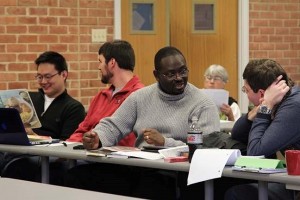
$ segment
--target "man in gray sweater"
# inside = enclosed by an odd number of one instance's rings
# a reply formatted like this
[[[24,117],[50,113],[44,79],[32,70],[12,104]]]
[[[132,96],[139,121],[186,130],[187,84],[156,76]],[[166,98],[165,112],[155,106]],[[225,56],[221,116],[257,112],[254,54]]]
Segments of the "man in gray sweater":
[[[155,68],[153,73],[158,83],[156,83],[141,89],[131,94],[111,117],[102,119],[96,127],[90,132],[85,133],[83,137],[83,144],[86,149],[95,149],[105,146],[111,146],[115,144],[129,133],[133,131],[137,136],[135,146],[140,147],[144,145],[150,145],[170,147],[184,145],[186,141],[188,129],[193,117],[197,117],[199,125],[204,136],[219,130],[219,117],[217,108],[213,102],[202,93],[199,89],[188,82],[188,75],[189,71],[183,54],[177,49],[173,47],[164,47],[157,52],[154,60]],[[163,175],[160,170],[147,169],[134,167],[120,166],[98,164],[93,164],[78,166],[70,170],[66,177],[66,185],[73,187],[110,193],[154,199],[175,199],[175,194],[174,187],[175,180],[168,176]]]
[[[132,131],[136,132],[137,138],[135,146],[140,147],[147,144],[152,144],[158,146],[170,147],[184,145],[186,141],[187,133],[192,117],[196,116],[204,136],[215,131],[219,131],[218,111],[213,102],[209,99],[197,88],[188,82],[188,68],[184,57],[180,51],[172,47],[165,47],[157,52],[155,59],[155,69],[153,73],[158,82],[135,92],[126,99],[121,107],[110,117],[101,120],[97,126],[90,132],[85,133],[83,139],[83,143],[86,149],[95,149],[104,146],[112,146]]]

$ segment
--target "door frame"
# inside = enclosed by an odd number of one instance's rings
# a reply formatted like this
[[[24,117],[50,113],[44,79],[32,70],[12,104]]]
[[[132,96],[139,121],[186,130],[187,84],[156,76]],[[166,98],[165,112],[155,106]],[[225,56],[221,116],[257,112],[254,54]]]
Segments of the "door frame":
[[[238,56],[238,91],[239,105],[242,113],[246,113],[248,110],[249,101],[246,95],[242,93],[241,89],[244,85],[242,77],[242,73],[243,73],[245,67],[249,61],[249,0],[238,0]],[[114,39],[121,39],[121,0],[114,0]]]

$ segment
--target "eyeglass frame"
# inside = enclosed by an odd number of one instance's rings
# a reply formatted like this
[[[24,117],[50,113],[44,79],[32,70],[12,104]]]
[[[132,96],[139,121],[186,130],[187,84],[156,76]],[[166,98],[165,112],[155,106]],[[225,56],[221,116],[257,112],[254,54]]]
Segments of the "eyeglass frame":
[[[46,82],[48,82],[55,76],[59,74],[61,74],[61,72],[58,72],[52,75],[48,74],[44,75],[39,74],[35,76],[35,78],[38,82],[42,82],[44,78]]]
[[[210,80],[217,81],[221,81],[225,82],[222,77],[218,76],[204,75],[204,77],[205,77],[207,81],[212,81]]]
[[[166,78],[170,80],[172,80],[176,79],[179,74],[179,77],[184,78],[182,77],[187,77],[189,71],[188,68],[184,68],[179,71],[177,71],[171,72],[163,73],[157,70],[158,72]]]
[[[246,94],[248,94],[250,90],[245,87],[245,86],[246,85],[242,86],[241,91]]]

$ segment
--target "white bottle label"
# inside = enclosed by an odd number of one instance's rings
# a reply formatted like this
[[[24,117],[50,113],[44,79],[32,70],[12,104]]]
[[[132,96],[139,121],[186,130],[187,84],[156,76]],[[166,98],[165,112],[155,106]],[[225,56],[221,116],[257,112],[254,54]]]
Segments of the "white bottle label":
[[[202,133],[188,133],[187,139],[187,143],[190,144],[203,144],[203,142]]]

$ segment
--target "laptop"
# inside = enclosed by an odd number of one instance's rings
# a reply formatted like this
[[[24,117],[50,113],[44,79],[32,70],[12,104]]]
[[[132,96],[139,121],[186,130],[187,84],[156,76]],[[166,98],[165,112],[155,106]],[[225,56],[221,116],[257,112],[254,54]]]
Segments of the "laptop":
[[[24,125],[22,121],[18,110],[13,108],[0,108],[0,144],[24,145],[30,146],[31,145],[44,144],[48,144],[52,143],[52,141],[47,140],[43,140],[37,141],[39,140],[30,141],[25,130],[25,129]]]

